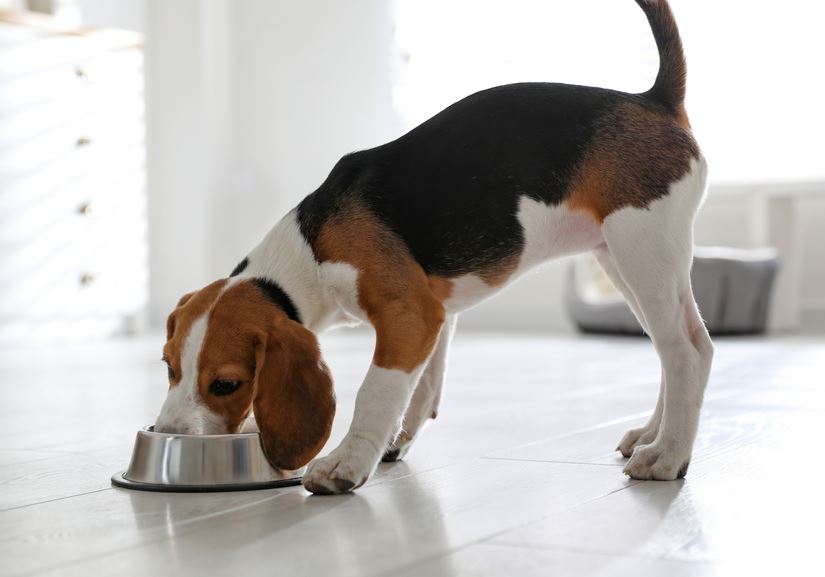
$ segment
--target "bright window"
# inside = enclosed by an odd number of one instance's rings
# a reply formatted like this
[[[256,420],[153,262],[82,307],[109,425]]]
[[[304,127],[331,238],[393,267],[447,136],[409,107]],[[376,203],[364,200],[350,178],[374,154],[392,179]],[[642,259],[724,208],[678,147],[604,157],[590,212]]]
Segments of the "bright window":
[[[825,4],[808,0],[785,0],[781,2],[756,2],[752,0],[671,0],[671,4],[681,28],[689,65],[687,109],[696,134],[710,164],[712,182],[792,181],[825,179],[825,73],[825,34],[822,29]],[[633,0],[398,0],[397,41],[410,58],[395,93],[395,103],[410,128],[467,94],[494,85],[523,81],[547,81],[600,86],[639,93],[650,87],[658,67],[656,48],[644,15]]]

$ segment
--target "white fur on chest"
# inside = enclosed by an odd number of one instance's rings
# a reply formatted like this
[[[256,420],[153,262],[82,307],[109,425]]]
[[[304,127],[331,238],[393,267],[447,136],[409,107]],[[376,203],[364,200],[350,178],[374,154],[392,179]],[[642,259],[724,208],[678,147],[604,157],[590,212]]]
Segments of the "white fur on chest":
[[[504,285],[492,287],[476,275],[470,274],[453,279],[453,289],[451,297],[443,304],[448,312],[459,312],[475,305],[495,294],[531,269],[542,263],[552,259],[593,249],[604,241],[598,224],[585,214],[569,210],[564,204],[552,206],[523,195],[520,200],[517,218],[522,227],[524,236],[524,246],[516,269]]]
[[[333,326],[337,325],[354,326],[367,321],[366,313],[362,310],[358,301],[358,280],[359,272],[353,265],[343,262],[324,262],[319,265],[319,279],[325,293],[330,295],[332,299],[337,305],[339,313]]]

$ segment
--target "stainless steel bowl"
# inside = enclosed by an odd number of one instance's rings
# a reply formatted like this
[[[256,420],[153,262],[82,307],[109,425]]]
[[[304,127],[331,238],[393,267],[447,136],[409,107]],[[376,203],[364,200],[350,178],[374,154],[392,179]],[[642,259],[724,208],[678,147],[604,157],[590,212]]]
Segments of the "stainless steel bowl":
[[[131,461],[127,470],[112,476],[112,485],[125,488],[152,491],[189,492],[232,491],[270,488],[301,484],[301,471],[280,471],[270,466],[261,447],[259,433],[208,435],[192,435],[159,433],[154,431],[152,426],[147,426],[137,433]]]

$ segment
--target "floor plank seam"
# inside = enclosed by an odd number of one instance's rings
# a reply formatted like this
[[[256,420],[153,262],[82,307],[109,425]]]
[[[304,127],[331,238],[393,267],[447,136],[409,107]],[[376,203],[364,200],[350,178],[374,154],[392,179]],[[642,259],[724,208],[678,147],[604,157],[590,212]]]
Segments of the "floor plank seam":
[[[492,457],[484,456],[480,459],[502,461],[546,463],[552,464],[575,465],[599,466],[606,467],[623,467],[625,463],[601,463],[585,462],[556,460],[534,459],[509,457]]]
[[[390,478],[381,477],[367,483],[364,488],[377,486],[385,483],[389,483],[404,479],[437,471],[443,470],[448,468],[466,464],[481,460],[485,457],[474,457],[468,460],[454,461],[449,463],[407,473],[401,475],[396,477],[388,477]],[[396,463],[409,463],[404,460],[391,463],[380,463],[378,467],[384,467],[389,470],[392,470]]]
[[[0,514],[7,512],[36,506],[65,500],[83,496],[102,492],[112,490],[112,487],[105,487],[99,489],[83,492],[61,497],[40,501],[33,503],[29,503],[12,507],[4,508],[0,509]]]
[[[504,450],[518,450],[545,443],[550,441],[554,441],[611,427],[617,425],[648,417],[652,414],[652,411],[643,411],[597,424],[585,427],[557,435],[544,438],[504,449],[494,451],[481,456],[484,457],[502,452]]]
[[[6,463],[0,466],[0,470],[7,468],[16,467],[23,465],[27,465],[56,458],[63,457],[71,455],[71,453],[55,453],[54,455],[38,457],[30,460],[16,461],[10,463]]]
[[[551,551],[616,558],[617,559],[629,558],[659,561],[666,561],[670,563],[680,563],[690,565],[712,565],[716,561],[704,559],[686,559],[663,556],[647,555],[642,555],[632,552],[620,552],[596,550],[565,546],[539,545],[483,541],[481,544],[497,547],[517,549],[527,549],[547,551]]]
[[[738,450],[764,441],[770,437],[770,435],[766,434],[755,437],[750,440],[738,445],[732,446],[697,457],[693,462],[703,462],[707,460],[725,455]]]

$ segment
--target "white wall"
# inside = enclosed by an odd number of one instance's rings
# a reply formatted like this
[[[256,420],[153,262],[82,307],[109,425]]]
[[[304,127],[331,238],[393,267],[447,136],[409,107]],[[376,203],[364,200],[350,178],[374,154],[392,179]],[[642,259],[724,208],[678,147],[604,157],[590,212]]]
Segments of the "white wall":
[[[147,134],[147,159],[149,192],[150,288],[150,320],[157,323],[183,293],[208,281],[211,262],[208,249],[211,235],[209,218],[213,196],[209,185],[214,174],[208,161],[210,157],[206,137],[214,135],[215,120],[207,106],[207,55],[202,50],[205,37],[208,5],[197,0],[178,0],[174,2],[148,1],[146,54]]]
[[[321,184],[338,158],[347,152],[379,145],[398,136],[400,124],[392,107],[391,97],[397,54],[393,49],[391,3],[384,0],[360,0],[356,2],[331,2],[327,0],[304,0],[300,2],[276,2],[254,0],[237,3],[233,28],[236,34],[235,81],[238,130],[237,166],[231,173],[236,182],[228,182],[217,230],[228,213],[234,226],[226,232],[225,244],[213,255],[216,273],[227,272],[264,234],[276,220]]]
[[[147,74],[150,194],[151,290],[150,319],[158,325],[181,294],[227,274],[281,216],[322,182],[337,158],[347,151],[377,145],[398,135],[399,125],[391,103],[394,68],[391,4],[382,0],[361,0],[352,3],[306,0],[299,2],[243,1],[147,0]]]
[[[819,199],[807,198],[799,203],[799,222],[802,233],[803,244],[802,249],[803,253],[802,260],[804,264],[801,278],[803,315],[807,313],[814,313],[825,319],[825,225],[825,182],[822,188],[822,194]]]
[[[141,33],[145,32],[146,0],[75,0],[80,10],[80,16],[84,26],[99,27],[113,27],[136,31]]]

